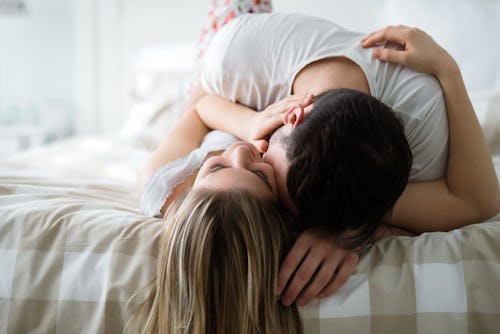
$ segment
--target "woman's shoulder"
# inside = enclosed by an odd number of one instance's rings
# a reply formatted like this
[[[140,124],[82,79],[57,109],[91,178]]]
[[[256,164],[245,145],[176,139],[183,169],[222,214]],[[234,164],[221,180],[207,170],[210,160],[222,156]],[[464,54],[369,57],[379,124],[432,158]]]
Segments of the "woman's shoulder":
[[[221,131],[211,131],[205,137],[200,147],[196,149],[189,154],[167,163],[159,168],[153,175],[146,185],[141,197],[141,210],[145,215],[155,217],[160,217],[168,199],[174,192],[178,193],[190,186],[196,172],[210,153],[222,150],[239,139],[234,136]]]

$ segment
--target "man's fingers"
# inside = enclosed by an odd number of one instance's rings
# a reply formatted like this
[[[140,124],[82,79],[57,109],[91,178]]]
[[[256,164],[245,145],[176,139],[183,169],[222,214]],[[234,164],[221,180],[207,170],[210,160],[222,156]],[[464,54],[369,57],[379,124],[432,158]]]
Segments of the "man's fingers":
[[[288,306],[292,304],[296,299],[299,294],[308,283],[314,274],[321,263],[322,258],[309,253],[295,273],[293,275],[292,280],[288,285],[282,297],[282,305]]]
[[[308,239],[301,235],[297,240],[283,261],[280,267],[276,291],[277,296],[281,294],[286,286],[290,278],[297,268],[309,251],[310,245]]]
[[[359,258],[358,254],[352,253],[347,256],[338,268],[338,271],[335,277],[318,295],[319,298],[327,297],[327,296],[331,295],[337,291],[349,278],[354,271],[357,265]]]
[[[331,282],[333,275],[337,268],[338,264],[338,259],[335,259],[328,262],[323,263],[320,270],[314,279],[314,281],[309,285],[305,291],[303,291],[297,301],[298,305],[302,306],[306,304],[319,293]]]

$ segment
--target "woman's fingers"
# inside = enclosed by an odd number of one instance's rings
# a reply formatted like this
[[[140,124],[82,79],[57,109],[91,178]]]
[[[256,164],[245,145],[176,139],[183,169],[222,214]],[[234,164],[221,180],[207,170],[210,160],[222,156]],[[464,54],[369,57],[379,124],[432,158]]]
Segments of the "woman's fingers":
[[[405,46],[406,42],[406,35],[411,28],[406,26],[399,26],[395,27],[393,26],[389,26],[373,32],[369,34],[362,39],[362,43],[363,47],[371,47],[377,44],[386,41],[391,41],[396,42],[404,46]]]
[[[406,64],[406,55],[405,51],[395,50],[396,49],[380,48],[375,48],[372,53],[373,57],[382,61],[390,62],[399,64],[404,65]]]
[[[402,50],[396,50],[390,47],[378,47],[373,50],[373,56],[379,60],[399,64],[419,72],[431,74],[438,76],[445,71],[450,64],[454,67],[455,62],[448,53],[425,32],[417,28],[402,26],[394,27],[390,26],[367,35],[363,40],[363,47],[370,47],[384,41],[397,42],[403,46]]]
[[[269,144],[267,140],[263,140],[263,139],[261,140],[251,140],[250,143],[256,147],[259,152],[260,153],[264,153],[267,151]]]
[[[292,95],[283,100],[281,100],[281,104],[276,108],[276,112],[279,113],[283,113],[297,106],[300,106],[305,107],[309,105],[313,102],[314,96],[313,94],[307,93],[305,94],[298,94]]]
[[[275,114],[265,119],[260,130],[260,133],[257,135],[260,137],[255,139],[265,138],[270,135],[284,124],[283,115],[281,114]]]
[[[304,108],[312,103],[314,95],[308,93],[306,94],[297,94],[289,96],[270,106],[263,111],[256,114],[256,121],[252,131],[253,135],[248,138],[256,140],[264,139],[284,124],[283,115],[295,108]]]

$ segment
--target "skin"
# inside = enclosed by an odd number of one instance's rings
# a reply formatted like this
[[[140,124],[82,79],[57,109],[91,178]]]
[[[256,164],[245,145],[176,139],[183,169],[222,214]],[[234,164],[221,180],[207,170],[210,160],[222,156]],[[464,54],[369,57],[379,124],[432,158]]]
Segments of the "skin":
[[[435,75],[443,89],[448,113],[450,141],[447,175],[445,179],[432,182],[410,183],[393,209],[385,218],[386,225],[376,235],[375,240],[390,235],[410,235],[427,231],[446,231],[482,221],[496,214],[500,209],[500,190],[491,159],[457,65],[451,56],[438,45],[425,33],[417,29],[400,26],[384,28],[369,35],[362,41],[364,47],[371,47],[386,40],[402,44],[402,50],[374,48],[373,56],[381,61],[389,61],[426,73]],[[272,165],[275,169],[277,192],[280,198],[293,212],[294,206],[287,199],[286,178],[287,164],[282,147],[272,137],[268,146],[267,138],[280,126],[285,135],[291,132],[311,111],[312,96],[333,88],[345,87],[369,93],[366,78],[360,67],[345,58],[334,57],[310,64],[299,73],[294,82],[292,95],[269,106],[265,110],[258,112],[242,105],[228,101],[219,96],[208,95],[198,87],[178,123],[167,135],[146,168],[143,180],[147,180],[155,170],[167,162],[184,155],[199,146],[204,135],[211,129],[224,130],[254,144],[260,152],[267,151],[263,161]],[[350,276],[357,264],[359,258],[355,252],[344,249],[342,245],[342,235],[334,236],[315,230],[306,230],[298,239],[280,268],[278,281],[277,294],[281,294],[283,304],[288,305],[295,301],[301,306],[316,296],[322,297],[334,293]],[[172,143],[182,143],[171,150]]]
[[[259,197],[277,201],[278,199],[278,192],[274,172],[271,165],[263,162],[260,154],[252,144],[240,141],[233,144],[220,155],[212,157],[206,160],[200,169],[194,182],[193,188],[205,188],[227,190],[234,188],[235,184],[242,188],[246,189]]]

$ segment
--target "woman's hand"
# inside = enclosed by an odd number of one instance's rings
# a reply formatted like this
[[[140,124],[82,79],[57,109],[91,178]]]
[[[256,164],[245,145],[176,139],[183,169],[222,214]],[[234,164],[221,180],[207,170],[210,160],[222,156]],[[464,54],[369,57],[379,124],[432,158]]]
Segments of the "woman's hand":
[[[434,75],[439,77],[458,70],[458,66],[452,57],[426,33],[419,29],[400,25],[401,26],[389,26],[371,33],[362,39],[362,45],[366,48],[376,46],[376,44],[387,41],[391,42],[395,42],[401,45],[403,50],[380,47],[373,48],[373,56],[380,60],[399,64],[417,71]]]
[[[304,108],[304,114],[309,112],[311,108],[305,109],[308,106],[312,103],[314,96],[311,94],[298,94],[287,97],[269,106],[262,111],[258,112],[244,105],[230,101],[220,96],[211,94],[199,99],[195,105],[195,109],[197,114],[207,128],[211,130],[215,129],[230,133],[242,139],[252,143],[261,152],[266,152],[268,145],[267,138],[278,128],[284,124],[284,114],[288,111],[295,107]]]
[[[308,93],[306,94],[299,94],[291,95],[281,100],[270,105],[262,111],[253,114],[249,124],[247,124],[248,134],[244,139],[251,142],[262,152],[267,150],[267,139],[272,133],[284,124],[283,115],[288,111],[294,108],[299,107],[305,108],[313,102],[314,95]]]
[[[279,271],[277,293],[278,295],[282,294],[282,303],[286,306],[291,305],[296,299],[298,305],[304,305],[310,301],[313,297],[325,297],[331,295],[347,281],[357,266],[359,259],[359,254],[342,248],[339,238],[335,235],[316,229],[309,229],[301,234],[284,260]]]

